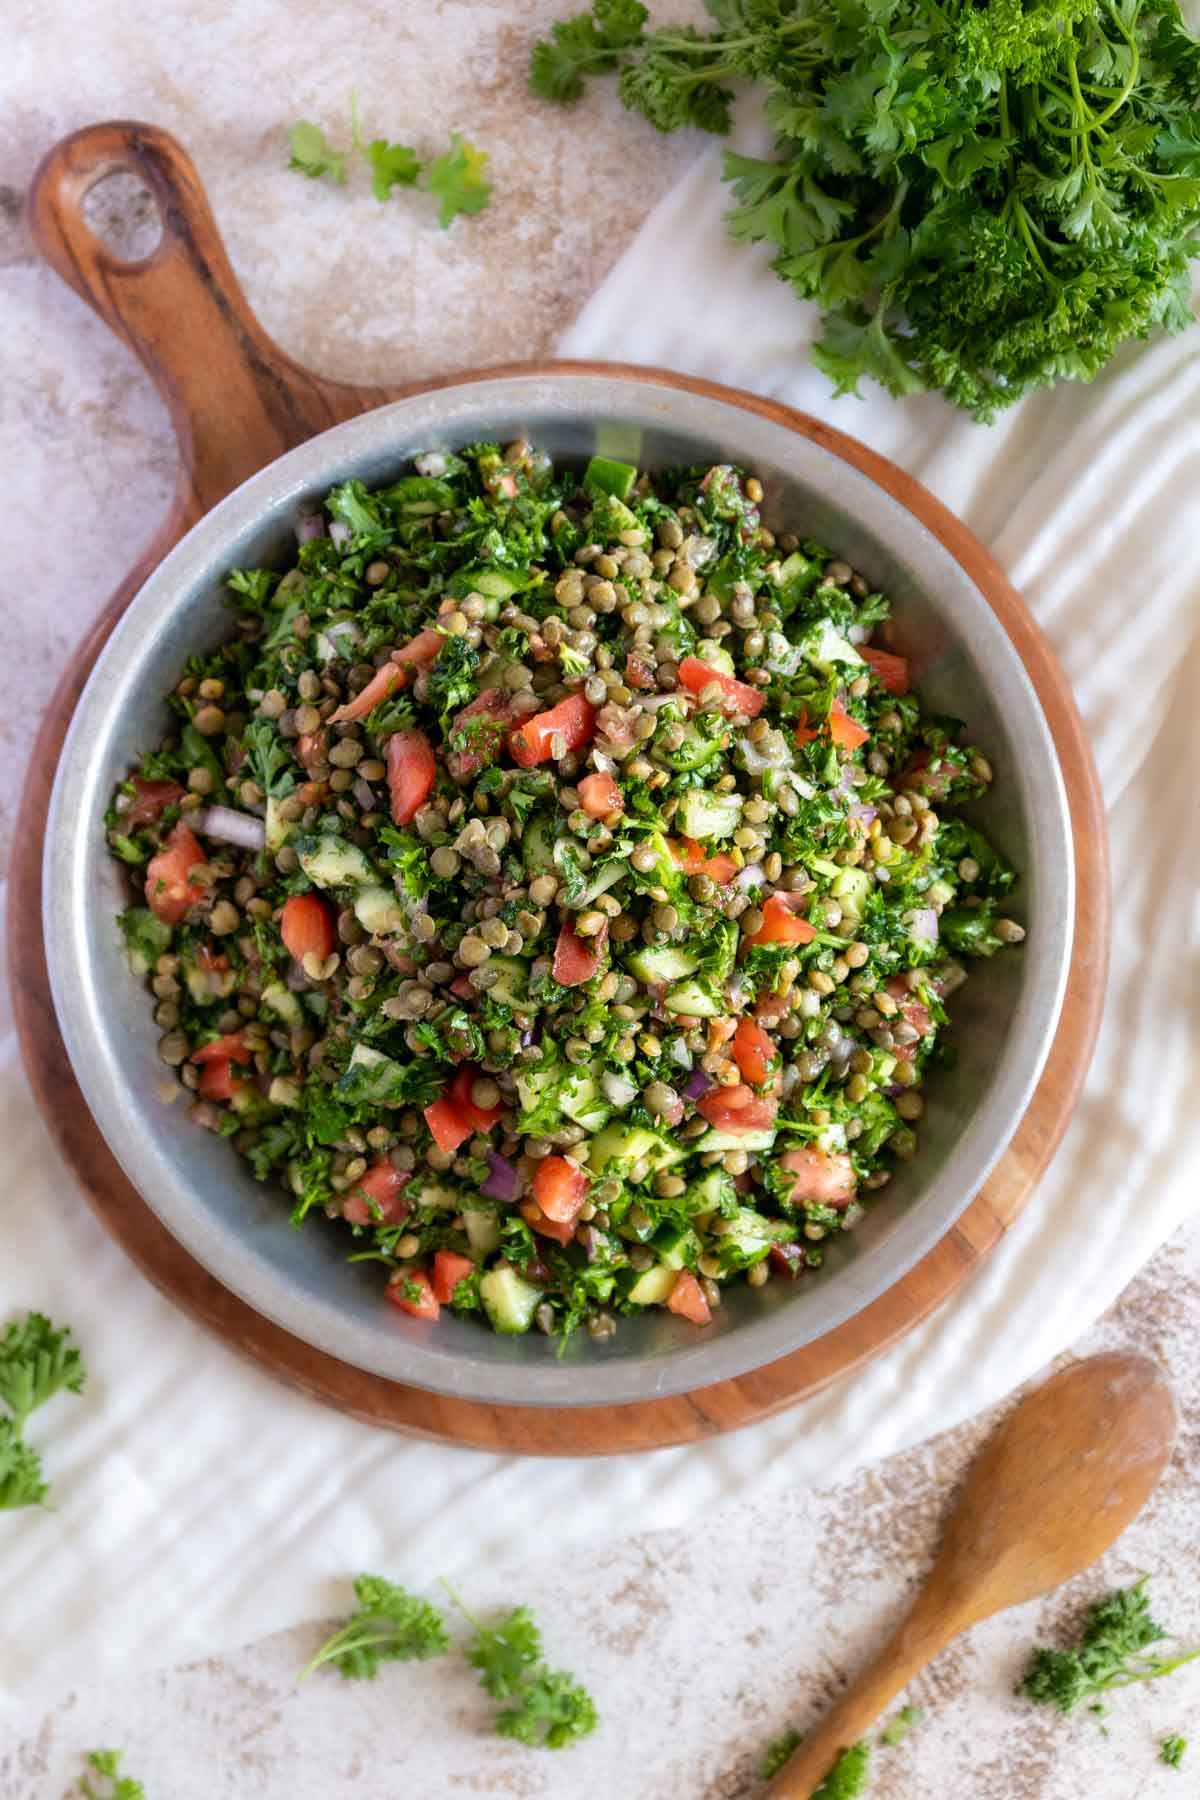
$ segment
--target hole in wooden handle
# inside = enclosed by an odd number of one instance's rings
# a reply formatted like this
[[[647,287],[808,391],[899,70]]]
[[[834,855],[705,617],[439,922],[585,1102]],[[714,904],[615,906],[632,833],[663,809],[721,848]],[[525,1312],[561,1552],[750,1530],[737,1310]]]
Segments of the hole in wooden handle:
[[[159,203],[142,175],[131,170],[116,168],[99,175],[84,191],[78,208],[83,221],[115,264],[131,267],[148,262],[160,247],[164,234],[164,223]]]

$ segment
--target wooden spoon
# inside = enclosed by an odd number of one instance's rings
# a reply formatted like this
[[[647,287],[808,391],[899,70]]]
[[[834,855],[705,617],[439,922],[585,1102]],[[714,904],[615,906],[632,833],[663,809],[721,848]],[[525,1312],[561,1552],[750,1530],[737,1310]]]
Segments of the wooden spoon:
[[[910,1611],[883,1650],[823,1722],[807,1736],[766,1790],[769,1800],[808,1800],[843,1750],[860,1739],[903,1687],[954,1638],[978,1621],[1051,1590],[1089,1566],[1110,1546],[1145,1504],[1171,1457],[1178,1416],[1170,1386],[1158,1364],[1135,1354],[1105,1354],[1072,1364],[1025,1399],[986,1445],[971,1468],[938,1557]]]

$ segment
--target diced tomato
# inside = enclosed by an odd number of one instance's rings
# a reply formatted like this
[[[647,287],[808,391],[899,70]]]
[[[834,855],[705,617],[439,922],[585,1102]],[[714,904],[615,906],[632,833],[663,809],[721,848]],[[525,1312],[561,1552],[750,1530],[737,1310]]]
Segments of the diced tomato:
[[[592,741],[595,731],[596,710],[582,693],[572,693],[552,708],[524,720],[509,737],[509,747],[514,760],[523,767],[531,767],[552,757],[552,740],[561,733],[567,752],[579,751]]]
[[[484,690],[457,715],[447,734],[447,767],[454,780],[463,784],[496,761],[508,730],[510,719],[510,700],[500,688],[489,688]]]
[[[443,1304],[451,1303],[455,1290],[461,1281],[474,1273],[475,1265],[468,1257],[443,1249],[435,1254],[431,1286],[436,1300]]]
[[[440,1308],[426,1271],[418,1268],[401,1269],[393,1276],[385,1291],[387,1299],[408,1314],[422,1319],[435,1320],[439,1317]]]
[[[165,779],[150,780],[135,775],[131,780],[136,793],[133,804],[122,816],[123,823],[131,829],[157,820],[166,807],[176,804],[184,797],[185,789],[175,782]]]
[[[612,775],[606,772],[595,772],[584,777],[578,784],[581,806],[593,818],[603,818],[615,811],[623,810],[623,800],[620,788]]]
[[[477,991],[472,985],[469,978],[466,974],[460,974],[454,978],[450,984],[450,990],[456,997],[465,1001],[473,1001],[477,996]]]
[[[456,1150],[475,1130],[469,1119],[465,1118],[448,1095],[444,1095],[424,1109],[423,1115],[438,1148],[448,1152]]]
[[[233,1072],[234,1065],[228,1057],[215,1057],[204,1062],[196,1091],[203,1099],[214,1101],[231,1101],[239,1083]]]
[[[535,1201],[529,1199],[522,1202],[520,1209],[521,1215],[532,1230],[542,1235],[552,1238],[564,1246],[572,1242],[575,1234],[576,1226],[574,1220],[559,1222],[547,1217]]]
[[[917,791],[932,801],[945,800],[949,795],[952,782],[958,771],[954,764],[938,756],[933,756],[927,748],[914,753],[896,781],[897,788],[904,791]]]
[[[280,929],[284,944],[290,956],[299,962],[310,952],[323,960],[336,950],[336,930],[333,915],[327,904],[317,893],[309,893],[291,896],[285,901],[280,918]]]
[[[501,1103],[489,1108],[482,1108],[475,1104],[472,1094],[474,1084],[481,1072],[470,1064],[464,1064],[456,1073],[447,1092],[447,1096],[457,1111],[470,1125],[473,1132],[488,1133],[501,1117],[504,1109]]]
[[[423,630],[412,641],[392,652],[391,661],[404,670],[425,668],[435,661],[446,641],[446,635],[435,630]]]
[[[886,984],[886,992],[900,1004],[900,1016],[923,1038],[932,1028],[933,1022],[929,1009],[907,986],[903,976],[891,977]],[[895,1046],[893,1053],[905,1060],[914,1060],[916,1048],[915,1044]]]
[[[768,1254],[771,1266],[777,1272],[793,1280],[798,1279],[806,1267],[805,1252],[801,1245],[794,1243],[772,1243]]]
[[[779,1159],[781,1168],[796,1176],[791,1195],[792,1204],[811,1202],[837,1207],[846,1206],[855,1195],[857,1183],[850,1157],[844,1153],[824,1151],[813,1145],[806,1145],[788,1151]]]
[[[829,717],[829,729],[833,743],[840,748],[852,751],[868,740],[869,732],[848,714],[843,706],[835,699]]]
[[[252,1059],[252,1053],[242,1030],[216,1038],[192,1052],[190,1060],[202,1065],[210,1061],[223,1059],[247,1065]]]
[[[575,1220],[587,1196],[589,1182],[588,1177],[580,1167],[564,1156],[550,1156],[539,1162],[534,1176],[532,1190],[535,1201],[547,1218],[562,1223]]]
[[[330,724],[361,719],[406,683],[406,674],[393,662],[389,661],[379,668],[360,692],[349,701],[344,703],[333,712],[329,720]]]
[[[722,1131],[763,1129],[774,1124],[778,1104],[775,1099],[756,1095],[750,1087],[744,1084],[713,1087],[697,1102],[698,1110],[714,1128]]]
[[[311,772],[313,768],[327,760],[327,733],[323,728],[315,732],[301,734],[296,741],[297,756],[306,771]]]
[[[711,1321],[711,1309],[698,1280],[689,1270],[684,1269],[679,1272],[666,1302],[668,1309],[697,1325],[705,1325]]]
[[[572,919],[567,918],[561,927],[554,954],[552,969],[554,980],[563,986],[579,985],[591,979],[597,971],[603,958],[608,936],[608,925],[607,921],[598,933],[589,937],[581,937],[577,933]]]
[[[742,1017],[738,1022],[731,1046],[734,1059],[746,1082],[759,1088],[767,1082],[778,1059],[775,1043],[761,1025],[747,1017]]]
[[[871,667],[879,678],[886,691],[897,696],[905,694],[909,686],[908,663],[907,658],[869,646],[859,646],[859,654]]]
[[[715,683],[721,689],[722,705],[726,710],[733,710],[749,718],[757,717],[766,701],[762,691],[704,663],[694,657],[689,656],[684,658],[679,667],[679,682],[685,688],[698,695],[707,687]]]
[[[775,893],[768,898],[763,907],[763,921],[760,927],[744,941],[750,945],[782,943],[805,944],[812,942],[816,936],[815,928],[798,916],[784,896]],[[796,895],[798,902],[803,898]]]
[[[807,714],[801,714],[795,732],[795,741],[799,746],[815,740],[820,736],[820,732],[809,725]]]
[[[733,857],[725,852],[719,852],[708,858],[697,841],[689,838],[668,840],[668,846],[673,859],[687,875],[706,875],[719,886],[727,886],[738,871],[738,865]]]
[[[146,903],[157,918],[169,924],[177,923],[204,891],[190,880],[193,869],[205,863],[206,857],[198,841],[185,822],[181,820],[174,825],[163,847],[149,862],[145,879]]]
[[[410,1178],[409,1173],[398,1170],[385,1158],[379,1160],[366,1170],[343,1199],[342,1214],[347,1221],[359,1225],[374,1223],[395,1224],[410,1210],[401,1193]]]
[[[431,792],[436,778],[436,762],[433,749],[423,731],[414,729],[394,732],[387,739],[386,753],[387,773],[392,820],[398,826],[405,826],[411,822]]]
[[[655,669],[640,657],[630,654],[626,659],[624,674],[626,683],[629,687],[641,690],[649,690],[655,688]]]

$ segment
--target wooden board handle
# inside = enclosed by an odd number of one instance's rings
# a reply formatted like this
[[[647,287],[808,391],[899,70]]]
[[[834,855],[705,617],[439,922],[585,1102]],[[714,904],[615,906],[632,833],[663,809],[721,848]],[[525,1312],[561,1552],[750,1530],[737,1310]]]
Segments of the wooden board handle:
[[[197,172],[188,154],[170,134],[150,124],[114,120],[80,130],[57,144],[34,175],[29,204],[32,233],[41,252],[64,280],[140,358],[170,409],[184,464],[180,505],[188,524],[274,457],[316,433],[387,398],[380,390],[331,383],[295,365],[265,333],[250,310],[227,256]],[[86,195],[100,180],[117,173],[131,174],[145,184],[158,210],[163,233],[153,251],[137,260],[121,259],[95,235],[82,210]]]

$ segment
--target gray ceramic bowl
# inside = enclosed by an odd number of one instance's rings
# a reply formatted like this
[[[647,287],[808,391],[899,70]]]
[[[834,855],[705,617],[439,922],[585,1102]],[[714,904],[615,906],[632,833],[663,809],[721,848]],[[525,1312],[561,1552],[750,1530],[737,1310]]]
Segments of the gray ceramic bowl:
[[[1074,876],[1066,800],[1051,736],[1024,667],[985,599],[928,529],[865,475],[826,449],[739,405],[627,375],[568,373],[487,378],[403,400],[338,426],[255,475],[194,527],[145,584],[112,635],[79,702],[57,773],[45,861],[45,920],[50,971],[64,1038],[88,1104],[127,1174],[175,1237],[224,1284],[270,1319],[351,1365],[432,1390],[497,1403],[590,1405],[653,1398],[735,1376],[795,1349],[846,1321],[899,1279],[952,1226],[1002,1154],[1036,1086],[1057,1022],[1071,948]],[[1024,874],[1013,907],[1029,926],[1026,946],[980,967],[953,1002],[958,1063],[930,1081],[919,1158],[900,1171],[858,1230],[837,1244],[819,1277],[734,1289],[705,1332],[661,1312],[627,1322],[603,1345],[579,1333],[562,1359],[540,1335],[508,1340],[446,1314],[434,1329],[382,1305],[379,1269],[345,1261],[345,1232],[319,1219],[292,1231],[283,1195],[251,1180],[229,1148],[159,1099],[163,1073],[146,992],[130,975],[113,917],[123,902],[121,879],[106,852],[101,818],[113,785],[165,729],[164,699],[188,654],[227,634],[221,579],[231,566],[282,563],[293,554],[293,521],[333,484],[352,476],[381,483],[419,450],[526,434],[558,459],[583,459],[595,449],[649,468],[702,460],[734,460],[756,471],[767,485],[766,518],[831,544],[894,597],[901,643],[940,646],[920,692],[927,705],[962,717],[994,762],[998,781],[986,809],[987,828]]]

